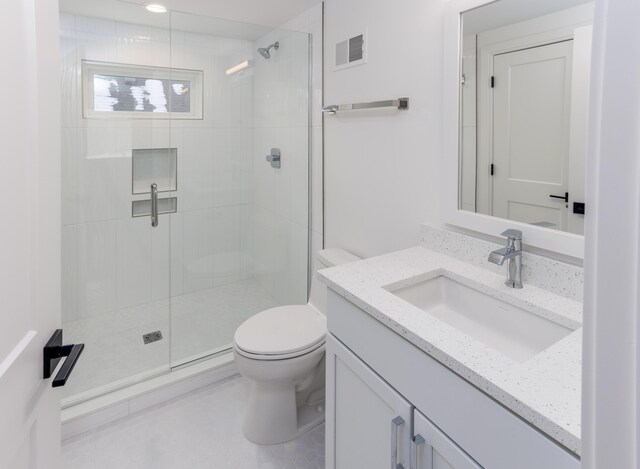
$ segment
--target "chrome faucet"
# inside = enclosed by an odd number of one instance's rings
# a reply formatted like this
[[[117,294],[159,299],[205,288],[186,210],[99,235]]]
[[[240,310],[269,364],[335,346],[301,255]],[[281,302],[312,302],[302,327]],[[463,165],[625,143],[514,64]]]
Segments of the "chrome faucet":
[[[509,287],[519,289],[523,288],[522,279],[522,232],[518,230],[508,229],[500,235],[507,237],[507,246],[503,248],[493,251],[489,254],[488,261],[501,266],[508,260],[507,269],[507,279],[504,284]]]

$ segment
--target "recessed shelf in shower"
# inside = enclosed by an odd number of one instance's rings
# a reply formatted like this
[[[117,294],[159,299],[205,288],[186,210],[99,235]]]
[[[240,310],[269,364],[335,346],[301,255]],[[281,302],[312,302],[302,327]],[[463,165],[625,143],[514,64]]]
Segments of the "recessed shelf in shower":
[[[136,200],[132,202],[132,218],[147,216],[150,216],[152,213],[151,200]],[[169,198],[162,198],[158,199],[158,214],[176,213],[177,209],[177,197],[171,197]]]
[[[136,149],[132,150],[132,194],[146,194],[150,193],[150,188],[153,183],[157,184],[158,192],[177,191],[177,148],[158,148],[156,149]]]

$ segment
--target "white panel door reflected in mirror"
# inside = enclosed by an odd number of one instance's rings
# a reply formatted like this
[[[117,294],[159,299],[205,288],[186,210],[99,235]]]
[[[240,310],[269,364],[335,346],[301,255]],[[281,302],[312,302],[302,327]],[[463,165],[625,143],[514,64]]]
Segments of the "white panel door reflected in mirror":
[[[459,205],[460,209],[577,234],[584,234],[585,172],[588,88],[591,50],[593,3],[577,0],[499,0],[462,14],[460,146]]]

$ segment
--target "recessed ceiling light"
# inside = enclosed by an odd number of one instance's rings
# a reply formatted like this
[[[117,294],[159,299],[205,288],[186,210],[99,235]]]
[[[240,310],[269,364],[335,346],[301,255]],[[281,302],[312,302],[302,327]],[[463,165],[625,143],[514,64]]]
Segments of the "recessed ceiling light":
[[[158,13],[164,13],[168,10],[165,6],[158,4],[146,4],[146,9],[151,12]]]

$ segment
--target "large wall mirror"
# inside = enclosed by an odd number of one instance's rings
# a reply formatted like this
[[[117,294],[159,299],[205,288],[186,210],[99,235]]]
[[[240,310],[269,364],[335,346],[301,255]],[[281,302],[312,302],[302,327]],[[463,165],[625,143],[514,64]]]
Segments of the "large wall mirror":
[[[548,230],[581,236],[584,232],[585,194],[585,167],[587,136],[587,119],[593,10],[593,2],[582,0],[499,0],[464,10],[465,5],[484,2],[460,2],[457,45],[458,196],[457,210],[507,220],[531,227],[530,232]]]

